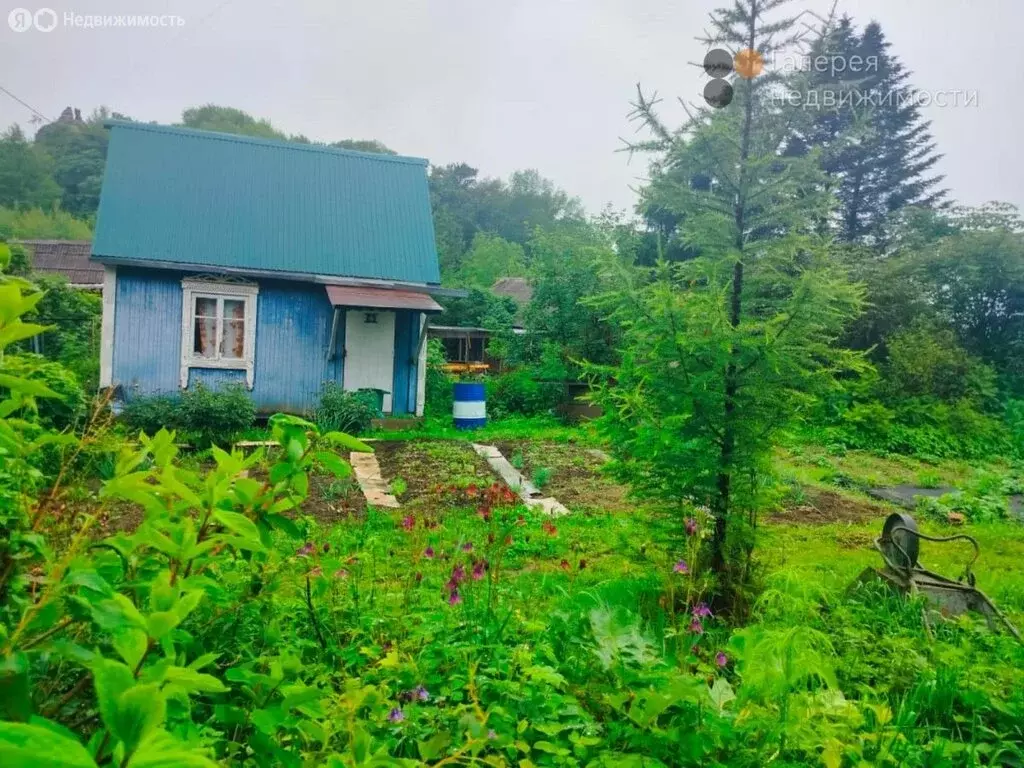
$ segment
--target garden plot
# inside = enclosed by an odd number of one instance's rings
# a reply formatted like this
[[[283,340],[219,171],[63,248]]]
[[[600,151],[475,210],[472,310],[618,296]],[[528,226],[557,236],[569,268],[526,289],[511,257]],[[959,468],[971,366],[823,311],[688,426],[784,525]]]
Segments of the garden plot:
[[[337,479],[330,476],[315,474],[310,476],[309,494],[302,506],[302,512],[311,516],[321,523],[332,523],[355,516],[360,517],[364,516],[366,511],[366,502],[358,486],[353,478]]]
[[[495,446],[474,443],[473,448],[476,453],[484,458],[492,469],[498,474],[509,487],[515,489],[518,494],[527,506],[538,508],[546,514],[559,516],[569,513],[568,509],[553,497],[546,495],[528,480],[514,467],[507,460]]]
[[[512,441],[497,441],[492,443],[512,465],[545,496],[552,496],[572,511],[602,510],[612,512],[633,508],[626,498],[627,489],[598,471],[604,462],[594,451],[578,444],[535,441],[516,440]]]
[[[834,523],[856,524],[883,520],[891,511],[888,507],[865,500],[858,499],[835,491],[817,488],[801,488],[799,498],[790,498],[781,510],[767,513],[763,516],[764,522],[809,525],[824,525]]]
[[[437,488],[453,486],[463,488],[473,485],[481,488],[489,486],[499,479],[484,460],[475,453],[469,443],[454,441],[411,440],[407,441],[381,441],[373,443],[382,476],[403,509],[430,511],[442,505]]]

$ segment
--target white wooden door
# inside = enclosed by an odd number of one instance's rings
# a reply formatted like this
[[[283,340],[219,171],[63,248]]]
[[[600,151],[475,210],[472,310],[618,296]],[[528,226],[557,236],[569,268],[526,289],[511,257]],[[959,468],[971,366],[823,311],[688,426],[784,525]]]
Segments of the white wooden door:
[[[388,391],[383,400],[384,413],[391,413],[394,363],[395,313],[380,311],[372,313],[377,322],[367,322],[368,311],[363,310],[350,310],[346,312],[345,349],[343,387],[347,392],[365,388],[376,388]]]

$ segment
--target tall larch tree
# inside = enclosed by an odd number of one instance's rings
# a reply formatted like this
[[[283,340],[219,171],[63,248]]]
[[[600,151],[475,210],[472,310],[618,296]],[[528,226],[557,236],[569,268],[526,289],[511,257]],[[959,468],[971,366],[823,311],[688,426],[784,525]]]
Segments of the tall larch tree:
[[[656,116],[656,100],[639,92],[634,114],[650,131],[653,138],[632,148],[654,152],[651,183],[643,190],[641,206],[654,205],[679,217],[679,236],[694,257],[645,268],[625,268],[608,282],[626,287],[600,300],[623,330],[622,364],[604,370],[608,383],[596,394],[606,413],[600,424],[614,448],[618,473],[643,495],[706,505],[714,522],[706,559],[715,575],[720,602],[742,612],[744,587],[749,577],[755,524],[774,437],[804,411],[816,392],[834,385],[834,373],[857,366],[860,359],[833,344],[845,323],[858,312],[862,294],[835,265],[820,226],[834,202],[812,152],[802,157],[787,156],[786,147],[804,114],[779,99],[782,74],[760,69],[796,41],[794,19],[777,17],[788,0],[738,0],[730,7],[713,12],[705,42],[709,49],[725,49],[745,76],[732,76],[733,99],[719,108],[691,109],[692,118],[679,129],[670,129]]]

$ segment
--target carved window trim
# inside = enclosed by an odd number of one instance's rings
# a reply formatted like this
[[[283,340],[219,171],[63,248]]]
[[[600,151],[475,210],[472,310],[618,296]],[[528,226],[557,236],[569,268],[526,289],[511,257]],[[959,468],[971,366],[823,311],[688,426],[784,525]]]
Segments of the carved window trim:
[[[244,370],[246,374],[246,387],[251,390],[254,384],[255,342],[257,311],[258,285],[241,281],[234,282],[229,279],[201,276],[182,279],[182,302],[180,387],[187,388],[190,368]],[[209,298],[219,300],[241,300],[245,302],[243,354],[240,358],[208,358],[194,354],[195,324],[195,298]]]

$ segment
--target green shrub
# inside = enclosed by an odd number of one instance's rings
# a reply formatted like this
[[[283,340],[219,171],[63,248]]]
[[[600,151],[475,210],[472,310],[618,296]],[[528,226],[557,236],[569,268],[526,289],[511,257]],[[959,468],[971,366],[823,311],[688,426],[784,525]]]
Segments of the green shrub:
[[[85,416],[87,401],[85,394],[75,374],[60,363],[50,361],[40,355],[29,353],[9,354],[4,357],[0,368],[5,374],[21,378],[41,384],[57,394],[58,398],[35,398],[35,413],[30,417],[43,426],[61,430],[72,427]]]
[[[45,294],[28,319],[51,328],[35,340],[41,353],[47,358],[61,363],[75,374],[83,388],[90,393],[97,391],[99,376],[99,364],[100,328],[102,309],[102,298],[94,292],[72,288],[62,276],[36,276],[32,279]]]
[[[184,391],[180,399],[179,414],[181,428],[198,447],[206,448],[215,443],[226,445],[232,442],[238,434],[251,427],[255,421],[255,406],[244,385],[229,385],[213,391],[198,382],[193,388]]]
[[[845,413],[835,436],[851,447],[904,455],[923,457],[978,459],[994,455],[1013,455],[1018,447],[1011,438],[1010,432],[1001,421],[978,410],[971,401],[964,399],[951,404],[932,398],[907,398],[891,409],[877,402],[855,405]]]
[[[999,494],[985,495],[958,492],[946,494],[938,498],[918,497],[915,513],[918,517],[929,518],[939,522],[949,522],[951,513],[962,515],[967,522],[974,523],[992,522],[1006,518],[1008,514],[1007,498]]]
[[[377,405],[378,401],[376,393],[369,391],[348,392],[335,382],[324,382],[320,391],[318,403],[314,412],[314,421],[323,432],[339,431],[351,434],[361,434],[370,429],[372,419],[378,418],[382,415]]]
[[[180,399],[178,395],[156,394],[154,395],[135,395],[128,399],[121,410],[120,417],[123,423],[133,431],[153,435],[161,429],[175,430],[181,426],[178,417],[180,405]]]
[[[487,379],[487,402],[488,414],[497,420],[511,415],[535,416],[551,412],[564,398],[564,387],[558,383],[537,381],[533,372],[527,368],[522,368]]]
[[[121,419],[132,429],[152,435],[162,429],[177,430],[182,438],[201,448],[206,448],[213,444],[228,445],[255,422],[255,405],[243,385],[231,385],[214,390],[198,383],[194,387],[185,391],[180,395],[157,394],[131,397],[122,410]]]

